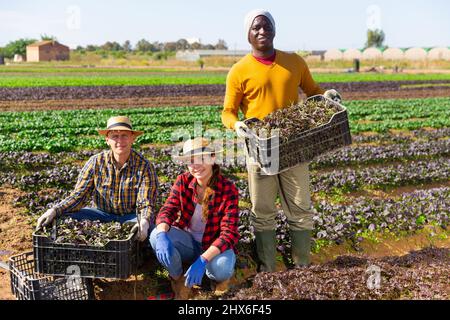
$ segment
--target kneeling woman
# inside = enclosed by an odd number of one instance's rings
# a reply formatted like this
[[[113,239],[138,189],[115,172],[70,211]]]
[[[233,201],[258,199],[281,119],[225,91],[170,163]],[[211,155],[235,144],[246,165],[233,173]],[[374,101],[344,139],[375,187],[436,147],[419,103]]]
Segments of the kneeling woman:
[[[221,175],[219,165],[215,163],[215,150],[205,138],[195,138],[185,142],[183,146],[183,155],[177,158],[187,164],[188,172],[178,176],[165,203],[159,212],[156,221],[156,227],[151,234],[150,242],[160,262],[169,272],[176,299],[187,299],[193,285],[200,285],[205,272],[207,276],[216,283],[216,292],[227,290],[228,281],[233,274],[236,260],[235,249],[239,236],[238,227],[239,212],[238,207],[238,190],[232,182]],[[184,274],[183,263],[191,264]]]

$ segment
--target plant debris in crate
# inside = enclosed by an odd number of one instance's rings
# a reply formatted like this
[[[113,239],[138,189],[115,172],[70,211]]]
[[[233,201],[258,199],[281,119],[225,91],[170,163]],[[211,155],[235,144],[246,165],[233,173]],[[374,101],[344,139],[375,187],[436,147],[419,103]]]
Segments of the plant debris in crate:
[[[329,263],[280,272],[257,274],[249,288],[234,289],[225,294],[224,299],[248,300],[273,299],[278,300],[329,299],[449,299],[450,295],[448,289],[450,269],[450,248],[431,248],[413,251],[403,257],[385,257],[376,259],[351,256],[342,256]],[[377,277],[375,268],[379,270],[378,286],[376,281]]]
[[[61,243],[78,244],[101,247],[112,240],[125,240],[129,238],[133,224],[129,223],[122,224],[118,222],[101,223],[99,220],[77,220],[69,217],[69,218],[58,219],[56,223],[56,227],[54,232],[54,227],[45,227],[35,234],[50,237],[56,232],[56,238],[53,243]]]
[[[331,120],[332,116],[338,112],[342,111],[338,104],[332,103],[326,100],[320,101],[308,100],[303,103],[299,103],[283,109],[278,110],[268,115],[261,121],[250,123],[249,126],[258,136],[266,135],[264,136],[271,137],[273,129],[279,129],[279,137],[281,142],[286,142],[293,135],[318,127],[327,123]]]

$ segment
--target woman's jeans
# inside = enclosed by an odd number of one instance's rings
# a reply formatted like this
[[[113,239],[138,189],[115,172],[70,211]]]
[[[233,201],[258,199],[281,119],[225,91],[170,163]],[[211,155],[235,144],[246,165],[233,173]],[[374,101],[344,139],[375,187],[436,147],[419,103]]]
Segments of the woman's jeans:
[[[173,247],[173,250],[169,265],[165,265],[160,261],[161,264],[168,270],[171,277],[176,278],[183,274],[183,269],[182,264],[187,263],[192,264],[203,252],[201,245],[201,243],[197,242],[189,233],[173,226],[168,232],[168,237],[172,243]],[[211,279],[217,282],[221,282],[227,280],[233,276],[236,259],[235,253],[231,248],[214,257],[207,265],[206,268],[206,275]],[[151,232],[150,239],[150,243],[153,249],[156,250],[156,235],[157,231],[156,228]]]

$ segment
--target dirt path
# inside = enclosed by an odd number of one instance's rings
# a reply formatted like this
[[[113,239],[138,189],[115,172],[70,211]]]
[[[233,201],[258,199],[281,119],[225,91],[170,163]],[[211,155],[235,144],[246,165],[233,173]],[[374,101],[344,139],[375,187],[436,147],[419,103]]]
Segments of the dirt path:
[[[0,101],[0,111],[31,111],[54,110],[96,109],[111,109],[134,108],[145,108],[165,106],[169,107],[182,106],[190,106],[219,105],[223,104],[223,97],[219,96],[185,96],[181,97],[162,97],[140,98],[99,99],[83,99],[61,100],[35,100],[13,101]]]
[[[436,89],[432,90],[417,90],[403,91],[399,90],[395,91],[368,92],[345,92],[342,94],[344,100],[360,100],[383,99],[404,99],[423,98],[446,97],[450,97],[450,89]]]
[[[212,95],[208,96],[200,95],[193,95],[194,96],[164,97],[127,98],[105,99],[77,99],[55,100],[34,100],[12,101],[0,101],[0,111],[29,111],[52,110],[98,109],[111,109],[134,108],[140,107],[145,108],[167,106],[167,107],[188,106],[223,105],[223,96],[218,96]],[[353,92],[351,91],[342,93],[344,101],[349,100],[391,99],[414,98],[450,97],[450,88],[448,89],[389,91],[363,91]],[[300,96],[304,99],[306,97]]]
[[[347,244],[337,245],[333,245],[329,247],[322,248],[319,254],[312,254],[312,262],[318,264],[334,260],[338,256],[351,254],[354,255],[372,258],[378,258],[388,256],[401,256],[409,253],[410,251],[417,250],[432,246],[439,248],[450,248],[450,229],[446,231],[432,226],[426,226],[424,229],[412,235],[400,237],[385,235],[377,241],[364,239],[360,244],[360,251],[357,251]]]
[[[15,197],[21,195],[21,191],[14,189],[0,188],[0,261],[7,262],[10,256],[16,254],[27,251],[32,250],[32,228],[29,222],[29,218],[21,213],[21,209],[12,207],[12,204]],[[10,290],[10,280],[8,272],[0,268],[0,300],[9,299],[15,299]]]

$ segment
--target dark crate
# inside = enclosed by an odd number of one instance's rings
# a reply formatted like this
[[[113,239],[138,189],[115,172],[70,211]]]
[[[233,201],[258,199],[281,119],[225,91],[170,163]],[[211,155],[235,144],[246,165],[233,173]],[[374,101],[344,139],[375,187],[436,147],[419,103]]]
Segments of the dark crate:
[[[268,175],[276,174],[287,170],[303,162],[310,161],[320,155],[352,143],[351,139],[347,109],[343,106],[339,104],[341,111],[334,114],[328,123],[316,128],[301,132],[291,136],[286,141],[280,142],[273,137],[265,138],[261,138],[253,133],[253,137],[246,140],[246,146],[249,155],[255,159],[261,168],[262,172]],[[328,104],[335,104],[337,103],[320,95],[308,98],[315,100],[323,101]],[[250,119],[245,121],[248,125],[254,119]]]
[[[34,271],[34,267],[33,252],[28,252],[10,257],[9,261],[10,269],[11,291],[18,300],[94,300],[94,291],[92,279],[66,277],[58,278],[39,274]]]
[[[129,277],[135,270],[137,263],[137,242],[132,234],[127,240],[112,240],[102,247],[94,246],[72,244],[56,243],[49,237],[33,234],[33,244],[35,260],[35,268],[36,272],[52,275],[64,276],[72,273],[74,269],[79,270],[80,277],[94,278],[125,279]]]

